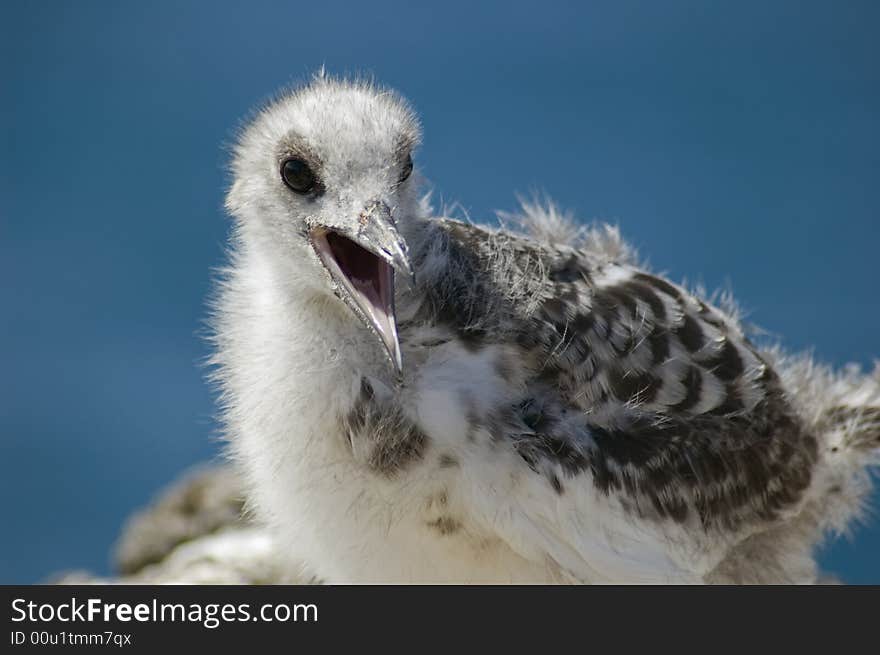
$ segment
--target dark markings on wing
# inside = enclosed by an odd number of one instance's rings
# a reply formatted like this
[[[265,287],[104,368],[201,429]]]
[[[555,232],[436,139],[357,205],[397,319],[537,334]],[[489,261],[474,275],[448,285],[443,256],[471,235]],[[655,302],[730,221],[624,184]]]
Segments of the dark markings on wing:
[[[737,349],[729,339],[726,339],[722,348],[719,354],[708,362],[707,365],[718,378],[725,381],[733,381],[744,372],[744,366],[741,358],[737,351]]]
[[[663,363],[669,358],[670,352],[670,347],[667,335],[662,332],[654,330],[648,337],[648,341],[651,349],[653,362],[656,366]]]
[[[566,303],[559,297],[553,297],[545,300],[542,304],[542,309],[548,320],[559,326],[563,326],[565,321],[566,311]]]
[[[578,474],[589,466],[589,460],[585,454],[568,441],[557,437],[552,434],[537,433],[521,436],[513,440],[513,445],[517,453],[537,473],[539,464],[546,460],[560,466],[564,473],[572,477]]]
[[[640,299],[650,307],[655,322],[662,323],[666,320],[666,309],[664,304],[660,297],[652,290],[650,286],[642,282],[634,281],[625,282],[622,289]]]
[[[699,314],[701,319],[717,328],[723,332],[727,332],[727,326],[722,318],[711,308],[703,301],[698,299],[697,301],[699,309]]]
[[[681,326],[675,329],[675,334],[690,353],[698,352],[705,344],[703,332],[697,320],[689,314],[685,314]]]
[[[592,330],[595,324],[595,314],[587,311],[580,311],[574,318],[570,325],[571,330],[576,334],[583,335]]]
[[[621,287],[616,286],[597,289],[593,295],[594,311],[601,309],[609,315],[613,315],[618,307],[622,307],[633,316],[637,315],[637,307],[636,297]]]
[[[534,471],[549,477],[556,466],[569,478],[588,472],[596,489],[605,494],[622,493],[638,501],[635,505],[643,516],[682,522],[695,515],[704,529],[722,528],[734,529],[745,521],[775,521],[781,512],[798,502],[809,485],[817,455],[816,443],[779,399],[774,399],[749,419],[702,416],[693,421],[669,420],[657,423],[646,417],[635,418],[626,428],[612,428],[585,423],[585,433],[564,431],[561,425],[546,422],[547,429],[528,434],[510,435],[514,449]]]
[[[709,414],[719,416],[725,416],[744,412],[745,410],[739,391],[735,385],[728,384],[725,389],[724,399],[722,403],[708,412]]]
[[[609,376],[609,380],[615,397],[624,402],[632,400],[648,404],[653,402],[663,382],[649,372],[637,373],[633,371],[624,372],[619,368],[613,368]]]
[[[700,402],[702,383],[702,375],[696,366],[690,366],[682,382],[686,390],[686,395],[684,399],[671,408],[678,413],[683,413],[691,409]]]
[[[468,422],[489,432],[494,443],[506,443],[557,492],[584,474],[601,493],[621,494],[630,510],[647,516],[682,522],[696,520],[705,528],[734,527],[746,521],[773,520],[799,500],[809,484],[817,454],[817,442],[788,404],[776,374],[747,340],[718,311],[657,276],[635,271],[614,285],[596,286],[600,270],[583,255],[562,252],[515,237],[500,239],[477,227],[445,222],[437,229],[438,239],[447,239],[448,274],[418,289],[424,298],[414,321],[444,323],[469,347],[478,348],[501,339],[520,346],[524,365],[533,366],[533,378],[525,384],[531,396],[486,416],[469,409]],[[757,396],[746,409],[739,387],[746,368],[746,356],[765,366],[759,378],[748,381]],[[536,270],[547,271],[527,304],[510,293],[512,280],[532,279]],[[499,260],[516,261],[520,272],[500,279],[490,267]],[[714,378],[722,382],[724,394],[710,411],[697,413],[706,393],[719,394]],[[718,330],[725,340],[707,354],[709,335]]]
[[[576,282],[589,279],[589,272],[585,270],[579,258],[574,253],[562,262],[558,263],[549,270],[548,277],[552,282],[567,283]]]
[[[645,273],[636,273],[633,278],[651,286],[668,295],[675,300],[682,300],[682,295],[680,290],[671,284],[664,280],[655,276]]]

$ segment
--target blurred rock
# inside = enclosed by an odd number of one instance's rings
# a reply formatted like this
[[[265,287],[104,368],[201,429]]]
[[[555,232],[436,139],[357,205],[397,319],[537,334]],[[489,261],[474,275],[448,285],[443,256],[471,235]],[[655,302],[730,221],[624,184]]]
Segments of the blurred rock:
[[[166,490],[148,507],[135,513],[127,522],[117,545],[115,559],[119,577],[102,578],[80,571],[66,573],[49,580],[55,584],[301,584],[315,582],[305,574],[292,576],[289,571],[296,568],[285,564],[267,530],[251,521],[244,515],[242,486],[232,467],[215,464],[199,467],[189,472]]]
[[[162,493],[151,506],[134,514],[127,522],[116,547],[115,560],[118,571],[124,575],[130,575],[164,559],[178,546],[230,526],[242,526],[243,496],[239,479],[229,466],[211,465],[194,469]]]

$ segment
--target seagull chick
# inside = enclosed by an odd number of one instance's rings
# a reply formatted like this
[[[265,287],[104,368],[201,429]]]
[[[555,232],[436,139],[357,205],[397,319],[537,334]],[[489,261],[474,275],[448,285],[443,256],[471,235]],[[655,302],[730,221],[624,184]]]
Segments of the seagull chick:
[[[368,83],[321,77],[266,106],[243,132],[235,149],[227,208],[235,219],[230,265],[219,285],[213,323],[217,380],[232,455],[244,471],[254,512],[272,527],[287,556],[329,583],[815,582],[814,548],[826,534],[842,531],[857,514],[870,487],[868,468],[875,461],[880,433],[880,376],[831,372],[806,358],[791,358],[749,342],[736,318],[678,285],[636,266],[613,228],[579,229],[551,206],[523,205],[520,229],[493,229],[430,216],[412,160],[421,133],[414,113],[399,95]]]

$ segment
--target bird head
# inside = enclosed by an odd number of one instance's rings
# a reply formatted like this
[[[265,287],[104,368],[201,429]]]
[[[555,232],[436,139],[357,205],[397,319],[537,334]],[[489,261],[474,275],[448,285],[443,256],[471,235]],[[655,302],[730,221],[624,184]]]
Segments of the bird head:
[[[405,237],[406,225],[418,211],[419,203],[412,156],[420,137],[418,122],[406,102],[394,93],[368,83],[333,80],[321,75],[309,84],[271,103],[243,131],[235,150],[232,167],[233,182],[227,197],[227,207],[238,220],[238,233],[247,246],[270,254],[283,272],[310,292],[334,294],[376,335],[398,374],[402,367],[394,304],[395,280],[411,280],[413,273]]]

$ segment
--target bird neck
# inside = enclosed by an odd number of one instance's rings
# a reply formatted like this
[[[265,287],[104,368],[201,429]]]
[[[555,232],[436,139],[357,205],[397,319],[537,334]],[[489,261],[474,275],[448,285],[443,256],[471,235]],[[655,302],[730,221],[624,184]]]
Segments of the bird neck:
[[[303,319],[313,321],[313,330],[317,340],[313,354],[316,360],[320,360],[329,369],[337,371],[339,375],[359,377],[366,374],[382,377],[389,372],[389,365],[380,341],[342,301],[332,295],[318,292],[304,298],[301,309]]]

